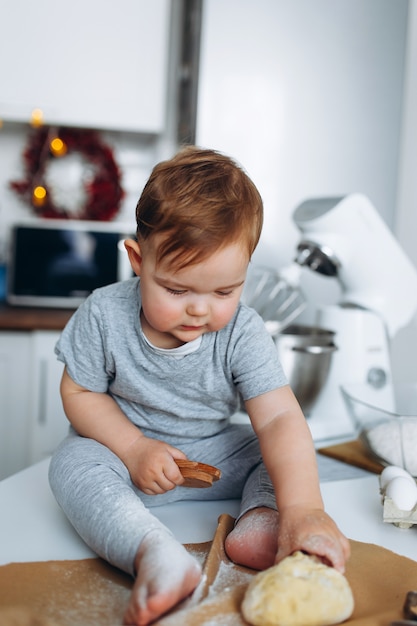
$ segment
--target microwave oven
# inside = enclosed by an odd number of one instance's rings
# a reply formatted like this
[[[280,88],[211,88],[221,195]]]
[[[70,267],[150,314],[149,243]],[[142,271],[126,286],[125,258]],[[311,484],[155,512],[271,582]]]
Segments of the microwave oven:
[[[63,308],[76,308],[96,288],[132,277],[133,274],[123,242],[127,238],[136,236],[127,228],[123,228],[123,224],[64,220],[43,220],[39,222],[14,224],[11,229],[10,236],[9,258],[7,268],[7,284],[6,299],[9,304],[20,306]]]

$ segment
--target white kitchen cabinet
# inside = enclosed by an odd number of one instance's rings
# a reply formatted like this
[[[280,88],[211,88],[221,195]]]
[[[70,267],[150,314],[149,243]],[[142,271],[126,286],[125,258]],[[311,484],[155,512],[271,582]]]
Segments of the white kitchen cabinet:
[[[0,480],[50,455],[68,431],[68,424],[63,411],[59,391],[59,384],[62,373],[63,365],[57,361],[53,349],[60,332],[54,331],[1,331],[0,336]]]
[[[60,441],[64,438],[68,431],[69,423],[65,416],[62,406],[59,389],[64,364],[58,361],[54,353],[54,347],[60,333],[53,331],[34,331],[31,337],[31,371],[29,392],[30,402],[29,412],[30,420],[28,443],[28,462],[31,464],[50,456]]]
[[[0,332],[0,480],[18,471],[28,465],[28,454],[29,406],[30,348],[30,332]]]
[[[11,121],[28,122],[34,109],[39,108],[43,111],[45,123],[60,125],[152,133],[160,133],[165,125],[171,1],[167,0],[87,0],[74,0],[70,2],[14,0],[4,3],[0,23],[0,56],[3,60],[0,69],[0,118]]]

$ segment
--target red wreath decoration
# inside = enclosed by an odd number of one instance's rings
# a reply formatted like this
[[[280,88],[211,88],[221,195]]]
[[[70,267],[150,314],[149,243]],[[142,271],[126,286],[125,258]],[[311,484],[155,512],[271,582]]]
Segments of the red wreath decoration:
[[[23,153],[26,174],[23,180],[9,182],[10,188],[27,201],[39,217],[49,218],[95,220],[107,221],[112,219],[118,212],[124,193],[121,184],[121,174],[113,155],[111,148],[103,142],[95,131],[63,128],[59,129],[43,126],[34,131],[29,138],[28,144]],[[45,174],[52,159],[61,158],[73,152],[78,152],[93,165],[94,177],[90,180],[84,183],[86,198],[85,204],[77,214],[71,213],[64,207],[56,206],[53,199],[53,195],[45,180]],[[52,140],[58,138],[62,141],[63,149],[60,153],[54,152],[51,147]],[[34,189],[41,187],[46,193],[45,197],[40,200],[34,194]]]

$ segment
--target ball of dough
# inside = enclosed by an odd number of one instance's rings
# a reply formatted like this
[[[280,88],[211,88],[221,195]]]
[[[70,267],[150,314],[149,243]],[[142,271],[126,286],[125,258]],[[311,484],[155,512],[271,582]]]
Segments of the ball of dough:
[[[327,626],[345,621],[352,614],[354,606],[353,594],[346,578],[340,572],[322,563],[318,558],[296,551],[294,554],[285,558],[277,565],[255,575],[247,588],[241,608],[245,620],[255,626]]]

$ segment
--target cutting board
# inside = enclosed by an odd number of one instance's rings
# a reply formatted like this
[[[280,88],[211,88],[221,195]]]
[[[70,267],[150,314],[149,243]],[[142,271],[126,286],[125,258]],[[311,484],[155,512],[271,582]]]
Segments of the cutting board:
[[[318,449],[317,452],[323,455],[343,462],[350,465],[364,469],[377,474],[380,474],[384,468],[384,466],[373,458],[363,443],[359,439],[330,446]]]

